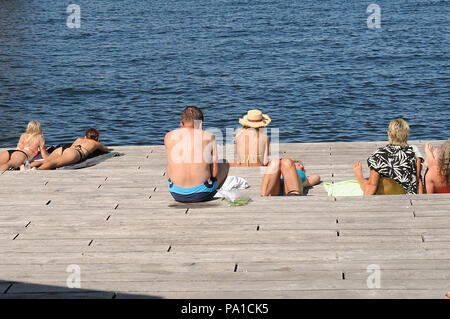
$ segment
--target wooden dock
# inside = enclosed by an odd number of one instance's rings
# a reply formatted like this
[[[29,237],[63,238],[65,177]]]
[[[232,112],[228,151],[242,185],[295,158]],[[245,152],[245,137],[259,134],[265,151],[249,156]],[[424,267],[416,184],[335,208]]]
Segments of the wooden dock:
[[[127,155],[110,159],[94,167],[78,170],[6,172],[0,176],[0,298],[442,298],[450,288],[450,194],[437,195],[350,197],[328,197],[323,185],[318,185],[304,197],[283,197],[263,198],[259,196],[263,170],[259,168],[232,168],[229,174],[247,178],[251,187],[245,191],[253,200],[248,206],[230,208],[225,201],[216,200],[208,203],[189,205],[176,203],[169,194],[165,172],[165,155],[163,146],[113,147]],[[322,143],[280,144],[280,155],[303,160],[308,173],[320,174],[323,181],[332,182],[354,179],[352,165],[355,160],[363,160],[365,177],[369,174],[365,160],[375,149],[387,142],[359,142],[355,143]],[[79,265],[81,289],[67,287],[68,265]],[[368,285],[368,266],[380,269],[379,286]],[[411,141],[423,152],[425,141]],[[432,141],[437,147],[443,141]]]

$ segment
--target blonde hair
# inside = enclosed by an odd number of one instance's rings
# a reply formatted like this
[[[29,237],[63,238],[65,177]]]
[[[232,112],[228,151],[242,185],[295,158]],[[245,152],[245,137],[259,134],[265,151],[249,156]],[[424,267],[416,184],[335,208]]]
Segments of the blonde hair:
[[[387,132],[389,139],[389,144],[401,146],[406,146],[407,144],[409,134],[410,130],[408,123],[403,119],[401,118],[396,118],[391,121]]]
[[[440,148],[438,161],[440,170],[442,175],[446,181],[449,186],[450,184],[450,140],[449,138]]]
[[[38,121],[33,120],[28,123],[26,132],[24,133],[27,135],[25,139],[26,144],[27,143],[32,142],[36,142],[39,137],[42,137],[43,139],[43,133],[41,125]]]

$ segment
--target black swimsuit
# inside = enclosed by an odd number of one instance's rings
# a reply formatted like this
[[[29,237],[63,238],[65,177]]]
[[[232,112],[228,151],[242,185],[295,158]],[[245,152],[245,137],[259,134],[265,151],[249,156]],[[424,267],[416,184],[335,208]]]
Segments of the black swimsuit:
[[[7,150],[7,151],[9,154],[9,160],[10,160],[13,153],[16,152],[20,152],[24,154],[25,154],[25,155],[28,161],[29,159],[28,154],[21,150]]]
[[[84,154],[81,150],[83,147],[80,145],[75,145],[73,149],[78,152],[79,156],[80,154],[80,158],[79,162],[82,162],[85,158]],[[87,155],[86,156],[87,158]]]

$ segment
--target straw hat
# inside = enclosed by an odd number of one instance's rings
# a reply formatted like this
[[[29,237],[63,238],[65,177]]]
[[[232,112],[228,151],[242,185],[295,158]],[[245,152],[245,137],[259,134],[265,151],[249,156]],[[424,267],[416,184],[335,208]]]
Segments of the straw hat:
[[[258,128],[265,127],[270,124],[271,120],[271,119],[267,114],[263,114],[260,110],[249,110],[246,115],[239,119],[239,123],[244,126],[254,128]]]

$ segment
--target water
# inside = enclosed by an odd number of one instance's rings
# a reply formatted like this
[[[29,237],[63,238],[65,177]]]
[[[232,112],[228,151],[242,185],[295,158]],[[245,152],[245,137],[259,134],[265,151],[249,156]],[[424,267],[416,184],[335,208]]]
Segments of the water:
[[[165,133],[178,126],[181,109],[188,105],[198,105],[205,113],[205,127],[238,128],[238,120],[248,109],[259,108],[272,117],[271,127],[279,127],[281,142],[303,142],[385,140],[388,123],[393,117],[404,117],[411,126],[410,139],[448,139],[450,126],[450,2],[433,0],[375,1],[381,8],[381,29],[368,30],[366,8],[371,2],[358,1],[304,0],[287,1],[213,0],[156,0],[148,1],[74,0],[81,8],[81,29],[69,29],[66,25],[68,1],[47,0],[0,0],[0,147],[14,146],[29,120],[36,119],[42,123],[47,144],[70,142],[84,133],[85,127],[94,126],[100,130],[102,142],[109,145],[146,144],[162,144]]]

